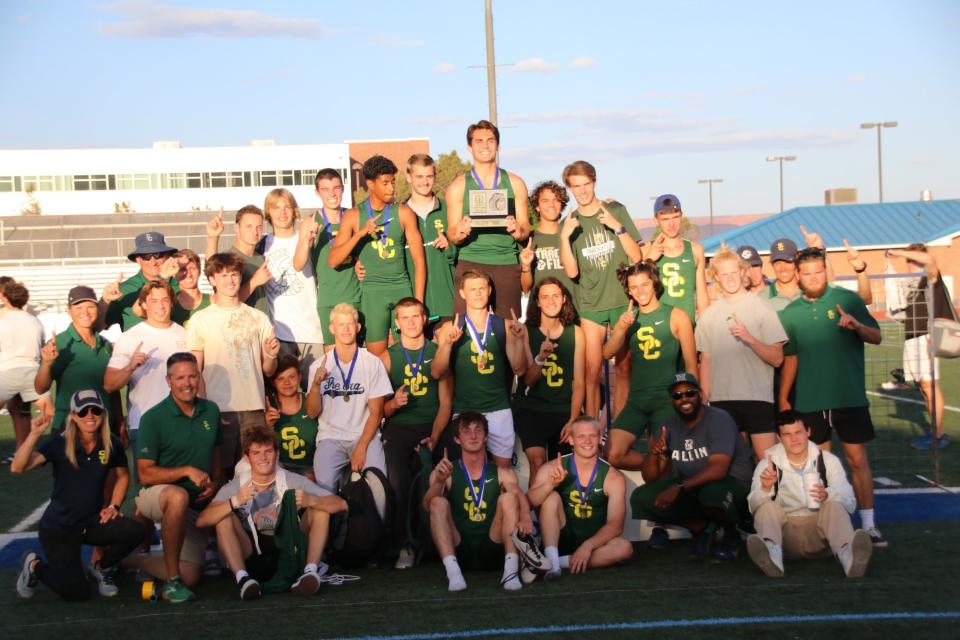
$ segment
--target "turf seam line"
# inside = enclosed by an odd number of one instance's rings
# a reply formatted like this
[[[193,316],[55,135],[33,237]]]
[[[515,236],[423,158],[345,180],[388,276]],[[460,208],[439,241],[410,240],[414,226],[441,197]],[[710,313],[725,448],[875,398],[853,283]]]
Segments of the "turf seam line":
[[[960,618],[960,611],[933,611],[929,612],[885,612],[858,614],[833,614],[790,616],[769,616],[664,620],[621,623],[611,623],[508,628],[496,628],[460,631],[450,631],[429,633],[365,636],[343,636],[331,640],[441,640],[447,638],[473,638],[498,635],[523,635],[569,633],[587,631],[610,631],[694,627],[702,626],[713,627],[732,625],[746,625],[792,623],[882,621],[908,619],[949,619]]]

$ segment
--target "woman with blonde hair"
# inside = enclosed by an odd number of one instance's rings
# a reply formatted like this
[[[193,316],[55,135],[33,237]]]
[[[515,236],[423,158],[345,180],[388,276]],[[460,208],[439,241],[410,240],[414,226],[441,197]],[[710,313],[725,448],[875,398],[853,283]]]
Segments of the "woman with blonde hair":
[[[37,443],[50,424],[50,416],[40,416],[32,421],[29,435],[18,449],[11,464],[11,472],[18,474],[36,469],[49,462],[53,468],[54,487],[49,504],[39,523],[39,538],[46,560],[42,561],[33,549],[23,553],[16,588],[20,597],[31,598],[38,582],[42,582],[66,600],[86,600],[89,596],[89,585],[81,559],[81,546],[85,544],[104,548],[101,558],[87,567],[87,572],[96,581],[101,595],[114,596],[119,592],[113,581],[114,568],[142,541],[145,532],[139,523],[121,515],[120,510],[129,482],[125,451],[119,439],[110,433],[104,405],[96,390],[88,388],[75,392],[70,400],[70,410],[62,433],[53,435],[37,447]],[[108,482],[113,482],[110,503],[104,507],[103,498]]]

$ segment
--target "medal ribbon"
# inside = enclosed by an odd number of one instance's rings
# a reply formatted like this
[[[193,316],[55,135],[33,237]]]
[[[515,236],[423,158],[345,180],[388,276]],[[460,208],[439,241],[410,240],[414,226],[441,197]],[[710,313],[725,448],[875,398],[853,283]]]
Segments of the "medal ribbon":
[[[324,223],[324,227],[329,237],[331,243],[334,241],[335,237],[332,230],[332,226],[329,220],[325,211],[325,207],[321,206],[321,213]],[[340,211],[341,215],[343,210],[341,207]]]
[[[347,393],[354,370],[354,368],[357,362],[359,353],[359,347],[357,347],[349,368],[348,372],[345,376],[342,368],[340,365],[340,361],[335,348],[334,351],[334,362],[341,375],[344,391],[344,398],[349,394]]]
[[[481,189],[486,189],[475,169],[475,167],[471,166],[471,171],[475,181]],[[498,165],[495,165],[495,178],[493,188],[496,189],[499,187],[500,175],[500,170]]]
[[[480,481],[480,486],[479,495],[476,490],[462,457],[459,461],[462,472],[471,495],[471,498],[475,505],[478,512],[480,511],[483,502],[483,498],[485,490],[485,484],[487,464],[487,459],[484,460]]]
[[[490,320],[490,316],[493,312],[488,312],[485,324],[482,341],[478,336],[476,328],[473,324],[468,314],[465,314],[465,321],[472,341],[477,349],[477,357],[480,358],[484,356],[485,352],[485,348],[489,338]]]
[[[402,350],[415,382],[417,380],[424,356],[425,350],[425,342],[419,351],[419,355],[415,367],[406,349],[401,345]]]
[[[385,250],[386,246],[386,239],[389,231],[390,221],[390,205],[388,202],[383,211],[384,219],[382,235],[374,241],[378,242]],[[365,202],[368,221],[374,217],[369,198]]]
[[[581,499],[581,504],[587,505],[590,492],[598,471],[599,465],[599,456],[596,461],[588,482],[586,486],[581,485],[578,475],[577,467],[575,458],[571,458],[571,471],[574,478],[577,489]]]

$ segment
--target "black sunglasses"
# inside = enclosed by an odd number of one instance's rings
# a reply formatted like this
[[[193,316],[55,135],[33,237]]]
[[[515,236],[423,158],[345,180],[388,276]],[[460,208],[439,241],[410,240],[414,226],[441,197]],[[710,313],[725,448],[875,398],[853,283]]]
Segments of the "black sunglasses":
[[[173,255],[172,253],[166,252],[164,253],[160,253],[138,254],[137,258],[138,257],[147,261],[151,260],[160,259],[164,259]]]
[[[82,418],[87,416],[88,414],[92,412],[94,416],[100,417],[104,412],[102,408],[94,406],[87,406],[82,408],[78,411],[76,413],[77,416]]]
[[[670,394],[671,398],[675,400],[679,400],[682,398],[691,398],[695,397],[699,395],[700,391],[696,389],[689,389],[685,391],[675,391]]]

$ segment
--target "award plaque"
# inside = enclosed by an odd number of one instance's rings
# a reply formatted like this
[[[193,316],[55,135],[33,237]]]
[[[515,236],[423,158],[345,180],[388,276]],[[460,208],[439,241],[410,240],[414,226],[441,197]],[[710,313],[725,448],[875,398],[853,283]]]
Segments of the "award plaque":
[[[472,227],[506,227],[508,212],[508,193],[506,189],[479,189],[469,191],[469,215]]]

